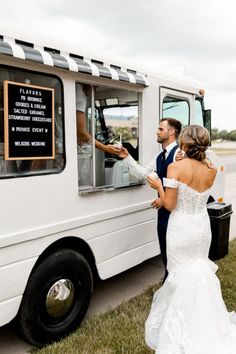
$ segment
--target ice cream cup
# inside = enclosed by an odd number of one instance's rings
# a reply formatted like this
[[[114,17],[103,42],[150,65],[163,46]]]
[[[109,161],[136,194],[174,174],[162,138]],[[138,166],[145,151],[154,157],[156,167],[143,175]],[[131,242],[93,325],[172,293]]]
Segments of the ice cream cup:
[[[116,142],[112,145],[115,147],[121,149],[122,148],[122,144],[120,142]]]
[[[155,180],[159,179],[159,178],[158,174],[154,171],[152,172],[147,176],[150,178],[154,179]]]

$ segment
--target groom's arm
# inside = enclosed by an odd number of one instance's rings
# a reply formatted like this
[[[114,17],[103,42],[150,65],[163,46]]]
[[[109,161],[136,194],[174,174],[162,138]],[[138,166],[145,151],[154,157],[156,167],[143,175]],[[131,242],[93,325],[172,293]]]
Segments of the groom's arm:
[[[131,174],[132,175],[138,179],[143,179],[147,177],[148,175],[149,174],[155,170],[156,164],[156,159],[155,157],[144,166],[140,166],[133,158],[128,152],[127,149],[122,148],[122,153],[118,156],[122,157]]]

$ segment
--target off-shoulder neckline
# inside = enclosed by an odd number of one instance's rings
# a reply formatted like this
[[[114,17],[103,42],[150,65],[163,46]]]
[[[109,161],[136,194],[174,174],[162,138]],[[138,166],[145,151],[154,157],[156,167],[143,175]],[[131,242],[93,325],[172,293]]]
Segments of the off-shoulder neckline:
[[[201,194],[199,195],[207,193],[212,187],[207,188],[207,189],[202,192],[200,192],[197,190],[193,188],[187,184],[178,180],[177,180],[174,178],[164,178],[167,180],[174,181],[185,186],[191,190],[197,193],[197,194]]]

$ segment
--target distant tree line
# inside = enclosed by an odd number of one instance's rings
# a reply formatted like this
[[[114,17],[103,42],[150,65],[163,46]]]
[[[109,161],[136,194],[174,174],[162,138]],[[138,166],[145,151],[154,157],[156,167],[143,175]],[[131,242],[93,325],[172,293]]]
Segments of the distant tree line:
[[[219,130],[218,128],[214,128],[212,129],[211,130],[211,139],[214,140],[219,140],[217,139],[232,141],[236,141],[236,130],[229,131],[225,130]]]

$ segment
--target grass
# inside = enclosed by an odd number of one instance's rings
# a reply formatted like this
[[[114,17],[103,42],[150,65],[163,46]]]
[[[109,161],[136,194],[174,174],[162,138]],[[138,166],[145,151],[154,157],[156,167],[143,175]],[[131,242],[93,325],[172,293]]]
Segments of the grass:
[[[227,307],[228,311],[236,310],[236,240],[234,240],[230,242],[229,254],[227,256],[220,260],[216,262],[218,264],[219,268],[217,274],[221,282],[221,286],[223,297]]]
[[[160,285],[156,285],[151,287],[142,294],[128,301],[123,303],[115,309],[106,312],[106,313],[92,317],[85,321],[78,330],[63,340],[36,351],[33,351],[34,354],[123,354],[153,354],[153,351],[148,348],[144,341],[144,324],[150,309],[151,300],[154,293]],[[217,274],[220,279],[223,296],[227,307],[229,311],[236,309],[236,239],[230,243],[230,250],[228,255],[223,259],[216,262],[220,266]]]

